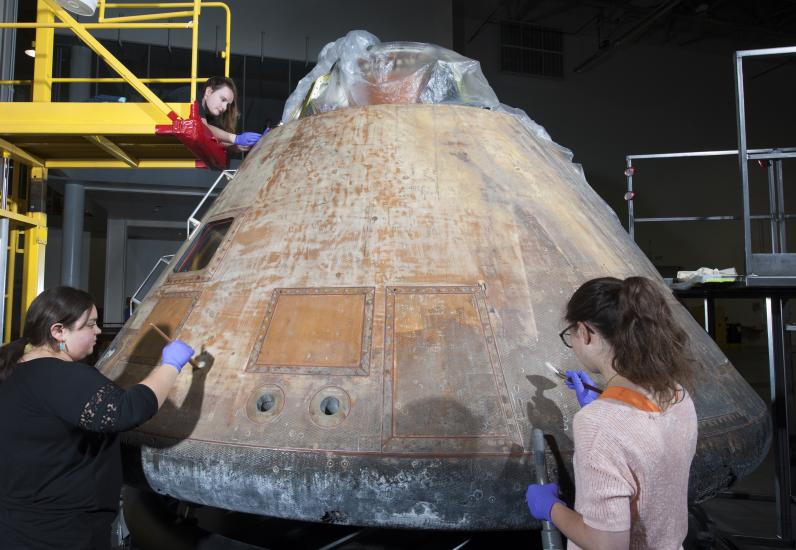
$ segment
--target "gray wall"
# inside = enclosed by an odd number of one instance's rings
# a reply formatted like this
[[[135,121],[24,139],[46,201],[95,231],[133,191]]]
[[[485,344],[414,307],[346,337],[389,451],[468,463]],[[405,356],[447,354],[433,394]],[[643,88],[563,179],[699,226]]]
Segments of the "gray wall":
[[[47,247],[45,254],[45,266],[44,287],[48,288],[61,285],[61,264],[62,234],[61,228],[55,227],[48,227]],[[98,267],[92,260],[92,253],[96,247],[92,245],[92,234],[85,230],[82,235],[81,258],[80,289],[89,289],[89,280],[91,267]],[[104,243],[104,238],[99,240]]]
[[[125,297],[132,296],[135,291],[144,281],[146,277],[159,258],[165,255],[174,254],[181,245],[182,241],[173,240],[137,239],[128,239],[127,244],[125,283]],[[153,276],[152,283],[160,272],[159,272]],[[147,286],[144,291],[148,290]]]

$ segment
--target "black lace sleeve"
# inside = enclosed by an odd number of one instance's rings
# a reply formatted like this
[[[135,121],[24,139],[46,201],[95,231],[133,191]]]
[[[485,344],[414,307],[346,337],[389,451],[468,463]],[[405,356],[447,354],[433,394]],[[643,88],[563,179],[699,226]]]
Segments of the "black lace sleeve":
[[[111,433],[123,431],[136,427],[153,416],[157,410],[157,401],[151,390],[145,386],[139,385],[134,386],[128,390],[124,390],[112,382],[109,381],[98,389],[85,404],[81,413],[78,424],[80,428],[91,432]]]
[[[79,426],[85,430],[99,432],[113,432],[117,423],[119,407],[118,402],[122,399],[124,391],[113,383],[109,382],[100,388],[85,405],[81,414],[79,421]]]
[[[157,399],[151,388],[139,384],[125,390],[100,373],[97,369],[81,363],[66,362],[53,358],[37,360],[35,377],[30,386],[31,394],[38,399],[42,406],[70,425],[87,431],[108,433],[125,431],[144,423],[156,413],[158,408]]]

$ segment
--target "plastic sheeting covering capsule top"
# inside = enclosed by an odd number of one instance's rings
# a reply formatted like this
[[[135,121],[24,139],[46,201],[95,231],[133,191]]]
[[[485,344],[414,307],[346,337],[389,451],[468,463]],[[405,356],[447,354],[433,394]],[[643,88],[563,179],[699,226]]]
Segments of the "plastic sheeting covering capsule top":
[[[480,68],[480,63],[447,49],[431,44],[412,42],[395,42],[383,43],[375,36],[367,31],[357,30],[325,46],[320,53],[315,68],[301,80],[286,102],[282,118],[282,124],[311,115],[348,107],[390,103],[396,104],[417,103],[466,105],[503,112],[515,117],[532,133],[542,139],[552,141],[548,133],[522,110],[501,104]],[[558,148],[571,157],[570,151],[556,144]]]

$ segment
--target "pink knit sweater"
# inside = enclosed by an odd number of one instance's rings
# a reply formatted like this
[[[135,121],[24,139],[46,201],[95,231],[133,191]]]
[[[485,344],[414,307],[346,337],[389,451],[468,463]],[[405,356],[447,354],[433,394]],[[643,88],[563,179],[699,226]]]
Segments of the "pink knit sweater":
[[[697,431],[697,418],[692,400],[687,394],[682,401],[659,413],[645,412],[611,399],[598,399],[581,409],[574,417],[574,436],[575,444],[574,465],[576,488],[575,510],[581,514],[585,523],[591,527],[606,531],[622,531],[630,529],[630,549],[676,550],[681,548],[688,530],[687,503],[689,468],[696,449]],[[569,541],[568,549],[581,548]]]

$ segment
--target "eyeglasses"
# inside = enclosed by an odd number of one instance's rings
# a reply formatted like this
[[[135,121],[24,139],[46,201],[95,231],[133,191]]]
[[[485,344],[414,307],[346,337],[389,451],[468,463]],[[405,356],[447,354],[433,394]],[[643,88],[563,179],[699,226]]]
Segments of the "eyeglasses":
[[[568,348],[572,348],[572,338],[577,328],[578,324],[577,322],[568,326],[559,333],[559,336],[563,344]],[[586,329],[588,333],[594,334],[594,330],[593,330],[585,323],[582,324]]]

